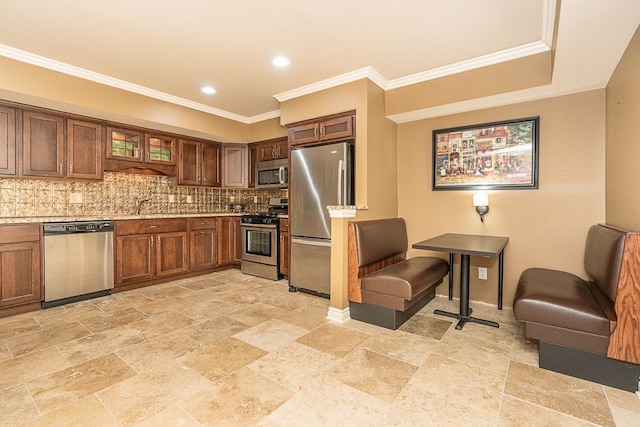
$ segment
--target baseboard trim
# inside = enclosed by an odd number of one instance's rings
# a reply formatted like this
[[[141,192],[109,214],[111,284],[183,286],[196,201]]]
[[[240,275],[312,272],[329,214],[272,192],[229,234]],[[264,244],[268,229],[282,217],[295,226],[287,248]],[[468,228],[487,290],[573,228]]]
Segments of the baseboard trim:
[[[328,320],[343,324],[351,319],[350,314],[350,310],[348,307],[344,309],[340,309],[333,307],[329,307],[327,315]]]

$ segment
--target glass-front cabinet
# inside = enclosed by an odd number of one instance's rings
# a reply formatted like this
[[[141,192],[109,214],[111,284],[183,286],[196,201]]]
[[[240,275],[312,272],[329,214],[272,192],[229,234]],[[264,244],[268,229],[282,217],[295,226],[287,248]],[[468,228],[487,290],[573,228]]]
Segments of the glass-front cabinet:
[[[107,144],[106,157],[108,158],[141,162],[144,161],[144,142],[143,133],[131,130],[108,127],[107,130]]]
[[[106,155],[107,159],[120,160],[143,163],[149,163],[167,165],[176,165],[176,139],[167,135],[149,134],[130,129],[111,127],[107,127],[107,146]]]
[[[149,163],[176,164],[176,139],[168,136],[152,135],[146,135],[146,144],[147,156],[146,161]]]

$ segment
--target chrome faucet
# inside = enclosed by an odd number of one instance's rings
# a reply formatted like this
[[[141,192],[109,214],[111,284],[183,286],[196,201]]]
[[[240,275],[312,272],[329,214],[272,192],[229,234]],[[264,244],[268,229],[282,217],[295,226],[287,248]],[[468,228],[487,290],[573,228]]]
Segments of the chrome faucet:
[[[148,202],[150,200],[148,199],[135,199],[135,203],[134,207],[135,211],[135,215],[140,215],[140,210],[144,202]]]

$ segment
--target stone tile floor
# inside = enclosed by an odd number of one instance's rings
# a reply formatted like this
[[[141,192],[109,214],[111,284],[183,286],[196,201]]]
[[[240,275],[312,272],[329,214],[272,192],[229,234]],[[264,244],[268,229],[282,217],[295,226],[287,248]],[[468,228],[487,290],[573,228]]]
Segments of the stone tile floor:
[[[472,302],[475,315],[500,322],[499,329],[468,323],[461,332],[454,329],[454,320],[431,314],[435,308],[456,311],[458,302],[437,297],[396,332],[352,320],[340,325],[326,320],[328,300],[300,293],[289,293],[286,281],[273,282],[229,270],[209,275],[180,280],[79,303],[0,319],[0,426],[196,426],[200,425],[261,426],[381,426],[388,425],[411,426],[640,426],[640,401],[635,394],[539,369],[535,344],[526,340],[511,311]]]

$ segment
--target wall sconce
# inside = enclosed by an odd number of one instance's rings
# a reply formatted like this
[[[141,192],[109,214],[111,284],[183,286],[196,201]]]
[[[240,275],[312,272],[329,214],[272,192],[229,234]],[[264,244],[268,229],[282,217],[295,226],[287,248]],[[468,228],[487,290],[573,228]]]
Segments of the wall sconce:
[[[473,205],[476,209],[476,211],[480,216],[481,221],[484,222],[484,215],[489,212],[489,208],[488,195],[484,193],[473,194]]]

